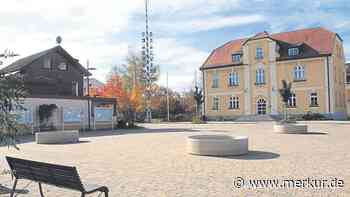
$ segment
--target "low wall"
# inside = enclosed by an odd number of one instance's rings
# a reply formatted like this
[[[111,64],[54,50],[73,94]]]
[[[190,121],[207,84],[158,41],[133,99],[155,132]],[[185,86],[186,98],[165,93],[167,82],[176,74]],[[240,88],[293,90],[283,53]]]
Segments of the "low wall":
[[[70,143],[74,143],[79,142],[79,131],[55,131],[51,132],[39,132],[35,134],[35,139],[37,144],[53,144]]]

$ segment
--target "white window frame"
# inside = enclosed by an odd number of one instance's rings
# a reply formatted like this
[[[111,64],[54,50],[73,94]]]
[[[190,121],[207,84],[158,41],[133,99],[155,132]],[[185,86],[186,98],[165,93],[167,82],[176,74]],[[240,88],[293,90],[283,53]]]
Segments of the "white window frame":
[[[295,56],[299,55],[299,48],[297,47],[291,47],[293,48],[288,48],[288,56]]]
[[[301,65],[298,65],[294,67],[294,80],[296,81],[300,81],[305,80],[305,67]]]
[[[258,60],[262,60],[264,58],[264,54],[263,49],[264,48],[258,47],[256,49],[256,59]]]
[[[213,101],[212,110],[217,111],[219,111],[220,102],[220,98],[216,96],[214,98],[213,96]]]
[[[241,55],[239,54],[232,54],[232,60],[234,63],[238,63],[241,62]]]
[[[319,105],[318,100],[318,96],[317,92],[312,92],[310,95],[310,106],[313,107],[318,107]]]
[[[257,109],[257,114],[262,115],[267,114],[267,101],[265,99],[261,98],[257,100],[257,107],[256,105]],[[261,105],[259,105],[260,103],[259,101],[263,101],[265,102],[261,102]],[[262,105],[263,103],[265,107],[262,107]],[[260,112],[262,113],[259,113]]]
[[[216,72],[213,73],[212,82],[212,88],[219,88],[219,74]]]
[[[238,109],[239,109],[239,97],[235,96],[231,96],[229,102],[229,109],[233,110]]]
[[[265,73],[263,68],[260,68],[256,70],[256,83],[257,85],[264,84],[265,84]]]
[[[294,94],[293,92],[291,96],[288,100],[288,107],[292,108],[296,108],[297,101],[296,96],[295,92]]]
[[[228,78],[229,82],[229,86],[238,86],[239,84],[239,77],[238,72],[230,72],[229,75],[229,80]]]

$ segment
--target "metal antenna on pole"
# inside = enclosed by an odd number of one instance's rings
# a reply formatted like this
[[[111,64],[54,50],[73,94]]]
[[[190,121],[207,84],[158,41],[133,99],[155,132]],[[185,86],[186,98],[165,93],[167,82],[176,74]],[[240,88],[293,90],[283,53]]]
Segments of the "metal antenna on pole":
[[[2,58],[6,59],[14,57],[19,56],[19,54],[15,53],[12,51],[8,49],[5,49],[4,53],[0,53],[0,58]],[[4,62],[0,61],[0,65],[4,64],[2,63]]]
[[[156,79],[155,75],[156,73],[156,69],[153,64],[153,57],[154,59],[153,50],[153,34],[150,30],[149,21],[148,6],[149,8],[149,0],[145,0],[145,32],[142,33],[142,44],[143,44],[142,48],[143,70],[143,79],[145,82],[145,86],[146,108],[146,120],[147,122],[151,122],[152,116],[151,109],[151,105],[152,87],[153,83]]]

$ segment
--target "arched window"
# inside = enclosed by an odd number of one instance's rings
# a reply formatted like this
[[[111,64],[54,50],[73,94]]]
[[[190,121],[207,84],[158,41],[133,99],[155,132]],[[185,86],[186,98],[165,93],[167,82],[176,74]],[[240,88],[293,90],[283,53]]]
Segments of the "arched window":
[[[305,80],[305,70],[303,66],[299,65],[298,65],[294,67],[294,80],[298,81],[299,80]]]
[[[266,101],[263,99],[259,99],[257,102],[257,114],[261,115],[266,114]]]
[[[260,68],[256,71],[256,84],[264,84],[265,82],[264,69]]]

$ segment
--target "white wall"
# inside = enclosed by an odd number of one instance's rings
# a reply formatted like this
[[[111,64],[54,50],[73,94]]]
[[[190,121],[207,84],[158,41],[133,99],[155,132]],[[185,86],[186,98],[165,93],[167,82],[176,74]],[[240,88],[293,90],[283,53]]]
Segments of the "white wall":
[[[28,109],[32,109],[33,113],[34,113],[33,118],[34,127],[39,126],[40,122],[38,114],[39,106],[45,104],[55,104],[59,108],[58,109],[54,111],[52,116],[49,121],[59,128],[63,125],[62,124],[63,113],[62,109],[66,110],[68,109],[72,109],[81,110],[82,114],[82,119],[85,125],[87,124],[88,120],[88,101],[86,100],[70,99],[61,99],[41,98],[27,98],[24,100],[24,104],[23,106]]]

